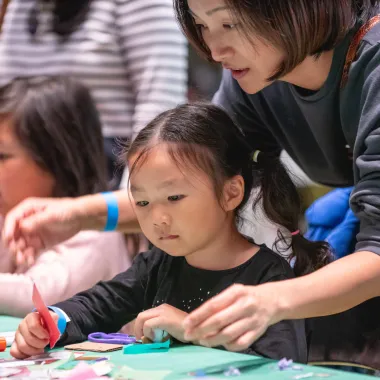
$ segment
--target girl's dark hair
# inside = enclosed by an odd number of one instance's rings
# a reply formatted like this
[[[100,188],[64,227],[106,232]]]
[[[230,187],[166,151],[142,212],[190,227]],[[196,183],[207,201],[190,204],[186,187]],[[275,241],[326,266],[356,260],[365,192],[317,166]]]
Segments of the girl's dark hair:
[[[231,0],[225,0],[226,4],[237,19],[245,36],[251,40],[253,35],[261,38],[285,52],[286,56],[284,60],[268,80],[271,81],[279,78],[290,72],[308,56],[319,56],[322,52],[330,50],[340,43],[347,33],[357,25],[365,22],[378,13],[380,1],[376,0],[248,0],[241,1]],[[203,56],[212,61],[211,53],[203,39],[200,29],[195,25],[194,20],[190,12],[187,0],[174,0],[174,4],[177,18],[188,39]]]
[[[137,153],[137,158],[131,170],[131,174],[143,163],[152,148],[163,143],[168,143],[168,152],[176,164],[180,167],[194,168],[199,169],[206,173],[213,181],[216,193],[219,198],[222,193],[225,180],[236,175],[241,175],[245,182],[245,188],[244,197],[236,212],[237,217],[248,201],[254,187],[258,184],[262,185],[258,196],[254,202],[254,209],[262,198],[264,212],[276,224],[284,227],[291,232],[298,230],[302,212],[301,203],[298,191],[281,162],[278,155],[259,153],[257,164],[253,159],[253,153],[244,136],[228,115],[221,109],[214,105],[202,103],[194,103],[179,106],[172,110],[167,111],[158,116],[141,131],[130,145],[127,155],[128,160]],[[330,261],[330,252],[327,242],[312,242],[305,239],[301,234],[294,236],[285,236],[279,231],[276,247],[281,243],[292,249],[292,255],[296,257],[295,271],[296,275],[304,275],[322,267]]]
[[[91,6],[92,0],[35,0],[35,4],[30,12],[28,20],[28,30],[32,35],[36,34],[38,28],[40,7],[45,3],[50,1],[54,2],[53,17],[53,32],[62,37],[67,37],[79,28],[79,26],[85,21]]]
[[[53,175],[56,181],[56,191],[55,196],[67,196],[74,197],[106,190],[106,161],[104,151],[100,120],[93,101],[88,90],[76,80],[63,77],[36,77],[34,78],[19,78],[4,87],[0,88],[0,120],[10,120],[11,128],[19,142],[28,152],[32,158],[40,167]]]

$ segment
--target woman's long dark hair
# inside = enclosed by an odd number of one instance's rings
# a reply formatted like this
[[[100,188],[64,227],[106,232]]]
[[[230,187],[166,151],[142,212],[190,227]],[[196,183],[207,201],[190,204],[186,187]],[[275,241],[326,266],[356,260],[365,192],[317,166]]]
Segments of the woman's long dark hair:
[[[54,2],[53,19],[53,32],[64,38],[69,36],[71,34],[85,21],[91,6],[92,0],[35,0],[35,4],[30,13],[28,21],[28,26],[29,32],[33,35],[37,32],[39,20],[39,14],[40,4],[43,2]]]
[[[56,184],[55,196],[64,196],[75,197],[98,192],[106,190],[106,165],[100,119],[94,103],[87,88],[76,80],[64,77],[36,77],[16,79],[4,87],[0,88],[0,119],[9,120],[14,135],[36,163],[55,178]]]
[[[243,201],[235,211],[237,217],[250,198],[253,189],[257,184],[262,185],[258,196],[254,202],[254,209],[261,199],[264,210],[269,219],[277,225],[285,227],[289,231],[286,235],[279,232],[276,244],[282,243],[292,250],[292,255],[296,257],[295,271],[296,275],[303,275],[320,268],[330,262],[330,252],[328,244],[324,242],[311,242],[304,238],[301,233],[293,237],[290,233],[299,230],[299,222],[302,216],[301,202],[298,191],[278,156],[259,152],[255,163],[252,151],[244,136],[226,112],[214,105],[202,103],[195,103],[182,105],[172,110],[167,111],[158,116],[142,130],[131,144],[127,154],[127,161],[135,154],[139,155],[131,169],[131,174],[146,158],[152,148],[158,144],[167,143],[169,153],[176,164],[180,166],[192,167],[203,171],[212,179],[217,196],[220,197],[226,179],[231,178],[236,175],[241,175],[245,182],[245,188]]]

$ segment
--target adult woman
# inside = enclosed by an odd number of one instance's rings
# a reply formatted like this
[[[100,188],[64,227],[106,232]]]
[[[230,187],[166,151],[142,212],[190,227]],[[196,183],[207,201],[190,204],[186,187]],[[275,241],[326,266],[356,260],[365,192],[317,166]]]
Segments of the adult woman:
[[[157,114],[184,101],[186,96],[187,66],[187,49],[185,41],[175,22],[170,0],[58,0],[12,0],[7,10],[0,41],[0,83],[5,84],[14,77],[44,75],[57,75],[66,74],[78,78],[89,88],[97,106],[101,119],[110,176],[115,174],[115,156],[116,145],[115,138],[128,139]],[[122,175],[118,172],[115,178],[115,186]]]
[[[351,198],[351,206],[361,222],[356,252],[310,275],[287,281],[254,287],[235,286],[214,298],[189,316],[185,322],[189,339],[199,340],[212,346],[223,345],[239,351],[261,336],[267,327],[283,319],[305,318],[333,314],[346,310],[366,300],[380,295],[380,222],[378,192],[380,178],[378,121],[380,93],[379,66],[380,52],[378,40],[380,29],[379,18],[371,18],[377,14],[378,1],[305,0],[268,2],[255,0],[242,2],[214,0],[206,2],[199,0],[175,1],[178,17],[189,38],[203,52],[224,65],[225,71],[222,83],[214,101],[227,109],[243,129],[253,148],[275,157],[284,147],[310,177],[319,182],[335,186],[356,185]],[[38,232],[39,242],[48,241],[38,230],[38,222],[59,219],[48,203],[43,206],[32,201],[14,212],[7,227],[6,238],[12,240],[15,230],[15,221],[23,219],[26,211],[35,215],[25,219],[18,231]],[[83,220],[84,211],[77,213],[82,219],[73,216],[80,203],[92,210],[92,215],[106,214],[107,206],[98,195],[84,200],[72,202],[73,212],[66,212],[65,219]],[[120,221],[127,226],[134,216],[127,206]],[[22,248],[26,243],[24,239],[13,239],[15,247]],[[97,227],[104,226],[105,216],[97,218]],[[127,196],[120,192],[118,197],[127,202]],[[348,146],[353,148],[353,161],[350,157]]]

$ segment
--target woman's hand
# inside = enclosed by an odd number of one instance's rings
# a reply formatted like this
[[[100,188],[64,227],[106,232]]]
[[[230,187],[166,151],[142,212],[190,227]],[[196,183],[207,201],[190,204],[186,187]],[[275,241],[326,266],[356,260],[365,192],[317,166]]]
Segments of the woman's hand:
[[[191,313],[185,320],[183,325],[185,330],[184,339],[187,341],[198,341],[201,345],[210,347],[223,346],[230,351],[241,351],[247,349],[258,339],[263,335],[269,326],[279,321],[276,317],[279,309],[277,304],[278,296],[278,292],[274,292],[273,285],[276,283],[268,283],[257,286],[234,285],[210,300]]]
[[[4,224],[3,233],[3,242],[14,255],[18,265],[22,264],[26,262],[29,266],[33,265],[35,258],[41,250],[48,248],[72,237],[81,230],[81,221],[84,211],[79,202],[74,198],[30,198],[23,201],[7,214]]]

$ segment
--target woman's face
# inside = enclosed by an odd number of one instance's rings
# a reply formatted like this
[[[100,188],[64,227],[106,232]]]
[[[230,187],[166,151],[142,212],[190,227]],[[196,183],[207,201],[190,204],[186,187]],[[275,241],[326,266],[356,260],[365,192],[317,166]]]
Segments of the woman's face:
[[[15,206],[23,200],[29,197],[49,197],[53,195],[55,185],[55,181],[52,175],[46,172],[37,165],[18,141],[12,130],[12,124],[9,119],[5,119],[0,122],[0,215],[4,216]]]
[[[245,92],[253,94],[261,90],[270,84],[267,80],[276,70],[284,58],[284,53],[265,43],[263,40],[252,35],[249,41],[242,31],[238,20],[232,15],[223,0],[188,0],[188,6],[196,24],[199,25],[204,40],[211,52],[213,58],[216,62],[220,62],[224,68],[231,70],[233,76]]]

